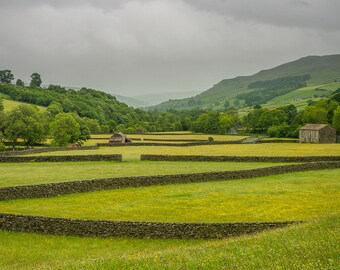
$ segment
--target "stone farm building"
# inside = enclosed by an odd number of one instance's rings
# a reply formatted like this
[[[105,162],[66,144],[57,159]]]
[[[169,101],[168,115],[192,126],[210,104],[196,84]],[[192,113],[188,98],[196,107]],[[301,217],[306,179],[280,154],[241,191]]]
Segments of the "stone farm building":
[[[110,143],[121,144],[119,143],[123,144],[131,142],[131,140],[127,138],[128,137],[124,134],[120,132],[115,134],[114,134],[110,137],[109,142]]]
[[[306,125],[299,129],[299,139],[300,143],[336,143],[336,130],[328,125],[322,124],[306,124]]]

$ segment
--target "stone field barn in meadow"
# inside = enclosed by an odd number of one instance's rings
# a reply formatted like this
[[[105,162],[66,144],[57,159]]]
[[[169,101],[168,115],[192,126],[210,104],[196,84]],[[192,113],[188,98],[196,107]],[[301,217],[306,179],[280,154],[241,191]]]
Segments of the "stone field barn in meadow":
[[[117,133],[111,136],[109,140],[109,143],[116,144],[121,144],[130,143],[131,141],[132,140],[128,139],[126,135],[120,132],[118,133]]]
[[[328,125],[322,124],[306,124],[306,125],[299,129],[299,139],[300,143],[336,143],[336,130]]]

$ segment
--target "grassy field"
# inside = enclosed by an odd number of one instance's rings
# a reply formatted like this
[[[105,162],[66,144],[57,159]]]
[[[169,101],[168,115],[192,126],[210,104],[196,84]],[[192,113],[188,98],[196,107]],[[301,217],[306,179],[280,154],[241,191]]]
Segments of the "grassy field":
[[[115,239],[85,238],[16,233],[0,232],[0,268],[5,270],[20,269],[157,269],[263,269],[271,270],[276,269],[308,270],[323,269],[339,269],[339,255],[340,251],[339,230],[340,215],[335,215],[308,223],[250,236],[220,240],[199,240],[191,241],[187,240]]]
[[[0,202],[0,212],[60,217],[92,219],[125,220],[179,222],[239,222],[262,221],[307,220],[336,212],[340,206],[340,184],[339,180],[340,169],[326,171],[304,172],[264,177],[238,181],[225,181],[219,182],[133,188],[66,195],[52,198],[46,198],[5,201]]]
[[[0,212],[74,218],[142,221],[217,222],[274,221],[289,220],[308,220],[308,223],[250,236],[220,240],[194,240],[110,239],[70,237],[4,232],[0,232],[0,269],[338,269],[340,247],[339,243],[340,169],[295,173],[234,181],[131,188],[66,195],[52,198],[0,201]],[[292,156],[340,155],[340,145],[271,143],[267,144],[232,145],[212,145],[188,147],[133,146],[123,147],[101,147],[95,150],[85,150],[43,153],[38,155],[119,154],[123,154],[125,162],[80,162],[0,164],[0,187],[122,176],[170,174],[247,169],[276,165],[280,163],[193,162],[161,162],[139,161],[140,154],[219,155]],[[193,137],[184,134],[174,135],[157,134],[155,138],[180,136],[187,139]]]
[[[134,138],[141,139],[155,139],[164,141],[171,140],[179,140],[177,141],[186,140],[203,140],[207,141],[209,137],[211,137],[216,141],[227,141],[240,140],[248,137],[249,136],[227,135],[205,134],[195,134],[188,132],[184,132],[186,133],[174,133],[174,135],[169,135],[166,133],[165,135],[161,133],[147,134],[132,134],[126,135],[133,140]],[[92,136],[91,134],[91,139],[106,138],[108,141],[112,134],[93,134]]]
[[[303,87],[291,92],[281,96],[275,98],[269,101],[268,104],[274,105],[283,104],[289,103],[297,99],[306,99],[313,98],[315,94],[316,95],[318,96],[325,95],[329,95],[337,89],[340,88],[340,83],[338,82],[332,82],[334,83],[324,84],[320,85]]]
[[[25,104],[27,105],[27,103],[26,103],[15,101],[4,99],[3,98],[4,111],[7,112],[20,105]],[[46,109],[45,107],[34,105],[31,106],[34,106],[38,107],[40,111],[45,111]],[[30,105],[32,104],[28,104]]]
[[[0,165],[0,187],[37,184],[82,180],[101,178],[146,175],[177,174],[201,172],[236,170],[248,169],[280,165],[277,163],[248,163],[226,162],[161,162],[139,161],[130,161],[128,162],[78,162],[38,163],[24,163],[19,165],[15,163],[6,163]]]
[[[62,151],[37,154],[32,155],[59,155],[102,154],[122,154],[125,160],[138,160],[141,154],[154,154],[177,155],[218,155],[222,156],[224,155],[255,156],[312,156],[329,155],[333,156],[340,155],[340,144],[310,144],[288,143],[267,143],[265,144],[239,144],[217,145],[207,145],[187,147],[165,146],[139,146],[103,147],[93,150]]]

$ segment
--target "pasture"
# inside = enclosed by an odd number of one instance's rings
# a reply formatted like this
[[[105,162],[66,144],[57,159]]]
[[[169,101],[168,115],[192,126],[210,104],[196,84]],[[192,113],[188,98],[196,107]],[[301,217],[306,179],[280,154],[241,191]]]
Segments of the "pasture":
[[[252,222],[298,220],[307,220],[336,212],[340,204],[340,183],[337,178],[340,173],[340,169],[326,171],[316,171],[312,175],[308,172],[292,173],[284,176],[280,175],[264,177],[239,181],[228,181],[182,185],[158,186],[151,187],[131,188],[59,196],[54,198],[29,199],[0,202],[1,212],[32,215],[87,219],[95,219],[174,222]]]
[[[171,222],[252,222],[302,220],[307,222],[302,224],[256,234],[217,240],[142,239],[59,236],[0,231],[0,269],[7,269],[275,269],[336,269],[338,265],[339,253],[338,229],[340,200],[340,168],[327,170],[292,173],[247,179],[211,182],[130,188],[69,194],[48,198],[20,199],[0,202],[0,212],[4,213],[84,219]],[[94,150],[61,151],[36,154],[45,155],[123,154],[124,162],[80,162],[12,163],[0,164],[0,188],[6,187],[127,176],[146,176],[203,172],[212,172],[242,170],[280,165],[282,163],[256,162],[185,162],[139,161],[140,154],[197,155],[277,156],[340,156],[340,144],[327,145],[288,143],[254,144],[201,145],[188,147],[174,146],[133,146],[100,147]],[[206,140],[211,135],[181,133],[132,135],[144,139],[155,138],[163,140],[179,139]],[[241,136],[221,136],[214,140],[230,140],[241,139]],[[92,138],[102,142],[106,135],[96,135]]]
[[[238,156],[320,156],[327,155],[331,156],[340,155],[340,144],[310,144],[288,143],[266,143],[262,144],[238,144],[216,145],[202,145],[189,147],[173,146],[135,146],[99,147],[98,149],[92,150],[62,151],[53,152],[31,155],[72,155],[95,154],[122,154],[124,160],[128,161],[135,160],[139,160],[141,154],[152,154],[175,155],[198,155],[221,156],[225,155]]]
[[[3,99],[4,111],[6,112],[10,111],[20,105],[25,104],[27,105],[29,103],[25,103],[11,100],[5,99]],[[37,107],[41,112],[46,110],[46,108],[45,107],[29,104],[30,105]]]

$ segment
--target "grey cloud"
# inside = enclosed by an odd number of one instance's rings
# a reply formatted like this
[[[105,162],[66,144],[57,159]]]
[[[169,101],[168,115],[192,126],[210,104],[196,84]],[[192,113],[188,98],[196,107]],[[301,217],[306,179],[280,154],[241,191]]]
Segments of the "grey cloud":
[[[317,0],[258,0],[254,1],[236,0],[217,0],[213,1],[199,0],[182,0],[200,9],[203,9],[212,12],[218,13],[224,16],[230,16],[240,21],[252,21],[281,26],[312,28],[321,28],[325,30],[339,30],[340,20],[338,14],[338,10],[340,10],[340,1],[336,0],[327,0],[323,1]]]
[[[332,16],[338,4],[334,0],[322,1],[325,7],[321,8],[316,0],[291,0],[287,1],[261,0],[256,1],[190,0],[130,0],[106,1],[102,0],[64,1],[21,0],[5,1],[0,0],[0,69],[11,68],[17,77],[28,80],[31,73],[37,71],[41,73],[45,83],[56,83],[68,86],[88,86],[125,95],[153,92],[203,91],[219,80],[238,75],[244,75],[310,54],[324,54],[337,53],[340,36],[338,30],[334,26],[338,19]]]

